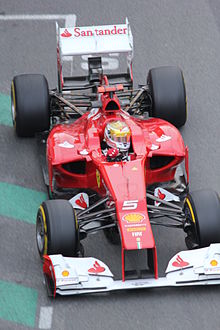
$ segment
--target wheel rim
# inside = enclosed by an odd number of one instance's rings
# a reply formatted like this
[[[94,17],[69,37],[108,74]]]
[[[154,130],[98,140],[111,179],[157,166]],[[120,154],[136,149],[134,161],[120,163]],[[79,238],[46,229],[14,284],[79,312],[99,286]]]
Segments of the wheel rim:
[[[194,248],[198,247],[198,235],[197,231],[196,218],[193,210],[192,205],[188,197],[185,200],[184,211],[186,218],[189,222],[191,226],[190,230],[188,231],[187,236],[188,242],[187,247],[191,249]]]
[[[45,243],[45,232],[43,220],[41,215],[38,215],[37,220],[36,232],[36,236],[37,244],[40,255],[44,255],[43,254]]]
[[[15,122],[15,109],[13,101],[12,102],[11,106],[12,118],[14,124]]]

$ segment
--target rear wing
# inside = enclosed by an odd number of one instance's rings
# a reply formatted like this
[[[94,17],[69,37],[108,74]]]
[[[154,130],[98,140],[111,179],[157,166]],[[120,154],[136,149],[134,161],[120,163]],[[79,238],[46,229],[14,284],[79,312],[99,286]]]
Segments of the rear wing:
[[[63,82],[62,70],[62,66],[63,58],[69,56],[83,55],[87,55],[96,56],[101,54],[124,53],[127,55],[127,62],[129,71],[131,71],[131,65],[133,57],[133,38],[131,30],[130,25],[127,18],[125,24],[121,24],[97,26],[77,27],[60,28],[57,22],[56,25],[57,49],[58,78],[61,91],[62,90]]]
[[[56,24],[57,32],[57,42],[60,48],[61,56],[88,55],[94,55],[108,53],[128,53],[132,58],[133,54],[133,39],[129,23],[126,17],[126,24],[112,25],[97,26],[77,27],[61,28]]]

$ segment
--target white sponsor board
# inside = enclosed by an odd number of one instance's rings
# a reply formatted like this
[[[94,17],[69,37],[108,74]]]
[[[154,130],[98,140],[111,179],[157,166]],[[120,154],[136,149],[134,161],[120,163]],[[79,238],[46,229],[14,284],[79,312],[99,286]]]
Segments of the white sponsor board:
[[[95,54],[114,53],[128,53],[131,59],[133,55],[133,39],[131,31],[130,26],[126,18],[126,24],[120,24],[99,26],[73,27],[58,28],[59,42],[62,56],[85,55]]]

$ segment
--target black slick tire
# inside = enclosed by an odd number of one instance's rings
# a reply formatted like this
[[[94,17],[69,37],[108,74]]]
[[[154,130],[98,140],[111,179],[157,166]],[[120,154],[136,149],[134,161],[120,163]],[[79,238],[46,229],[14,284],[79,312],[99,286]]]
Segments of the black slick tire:
[[[76,256],[78,252],[79,248],[79,244],[78,225],[77,221],[76,214],[71,204],[66,200],[47,200],[41,204],[38,211],[36,225],[36,235],[38,251],[41,257],[44,255],[62,254],[64,256]]]
[[[35,135],[35,133],[44,131],[49,130],[50,124],[49,97],[48,83],[44,75],[36,74],[25,74],[23,75],[19,75],[14,77],[12,82],[11,89],[11,106],[13,123],[17,136],[22,137],[31,137]]]
[[[201,190],[199,191],[191,192],[185,200],[184,210],[192,229],[190,232],[190,235],[194,235],[193,239],[197,245],[197,247],[204,247],[208,246],[213,243],[220,243],[220,200],[218,195],[215,191],[209,190]]]
[[[164,119],[172,124],[176,127],[179,128],[185,124],[187,117],[187,106],[185,86],[183,74],[180,68],[173,66],[167,66],[165,67],[160,67],[151,69],[148,74],[147,83],[149,87],[152,99],[152,117]]]

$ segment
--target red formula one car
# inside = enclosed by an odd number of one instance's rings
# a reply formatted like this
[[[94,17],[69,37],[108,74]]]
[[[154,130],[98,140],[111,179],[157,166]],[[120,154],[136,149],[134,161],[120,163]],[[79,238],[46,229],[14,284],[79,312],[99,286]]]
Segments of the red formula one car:
[[[48,187],[50,199],[42,203],[37,214],[36,234],[38,250],[44,261],[43,269],[50,294],[72,294],[173,285],[212,284],[220,283],[220,244],[209,244],[220,242],[220,203],[218,195],[212,191],[188,192],[189,175],[188,164],[188,151],[178,130],[186,122],[186,96],[183,75],[178,67],[162,67],[150,69],[146,84],[134,90],[132,70],[133,44],[130,26],[126,19],[126,24],[107,26],[61,28],[57,27],[57,47],[58,89],[49,91],[45,76],[31,74],[15,76],[12,83],[12,112],[14,125],[17,135],[22,137],[37,135],[39,142],[45,182]],[[179,228],[185,231],[187,247],[194,250],[181,252],[170,261],[164,278],[158,278],[158,263],[156,246],[151,226],[158,225]],[[108,241],[121,245],[121,280],[115,280],[108,266],[95,258],[84,257],[82,242],[88,235],[103,229]],[[77,55],[88,55],[88,76],[63,76],[63,58],[69,56],[75,60]],[[102,56],[127,53],[127,73],[105,74],[103,70]],[[146,260],[136,269],[128,269],[126,261],[134,251],[136,260]]]

